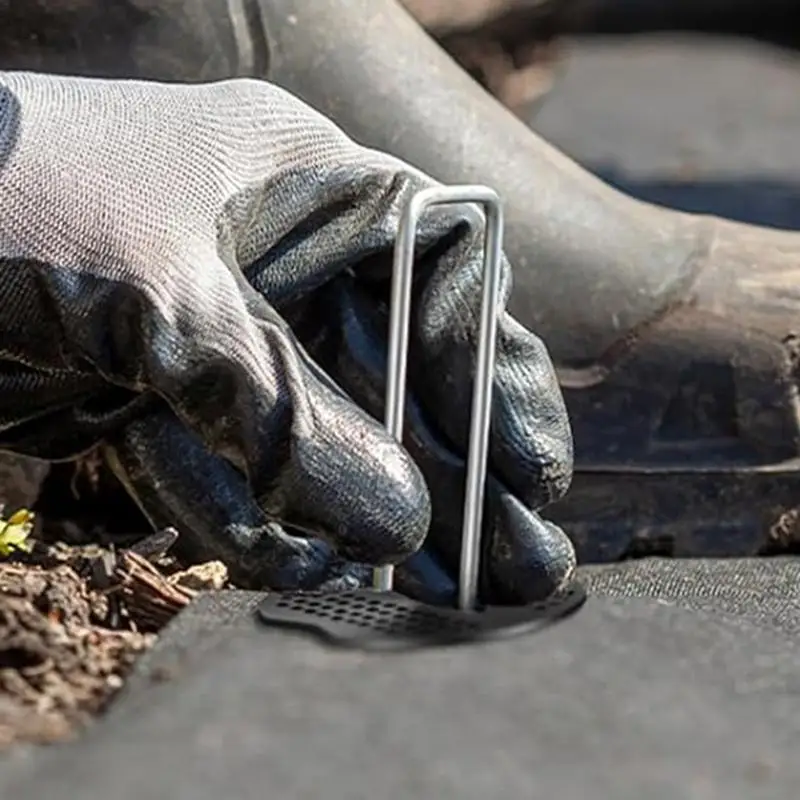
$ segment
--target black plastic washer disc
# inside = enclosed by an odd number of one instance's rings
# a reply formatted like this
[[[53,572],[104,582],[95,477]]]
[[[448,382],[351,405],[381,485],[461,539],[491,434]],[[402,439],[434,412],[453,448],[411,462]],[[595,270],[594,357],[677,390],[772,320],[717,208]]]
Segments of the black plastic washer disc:
[[[380,592],[370,589],[361,589],[339,593],[298,593],[269,595],[259,606],[257,612],[261,622],[269,626],[293,629],[315,635],[329,645],[366,650],[404,650],[445,646],[503,638],[535,632],[576,611],[586,600],[585,589],[578,583],[573,583],[565,590],[544,601],[523,606],[490,606],[477,611],[463,611],[451,608],[427,605],[395,592]]]

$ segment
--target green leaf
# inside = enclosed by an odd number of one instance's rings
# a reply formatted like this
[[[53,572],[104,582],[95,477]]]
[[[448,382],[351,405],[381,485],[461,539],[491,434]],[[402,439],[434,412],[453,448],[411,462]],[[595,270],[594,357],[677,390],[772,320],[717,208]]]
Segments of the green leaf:
[[[0,519],[0,557],[7,557],[17,551],[30,552],[34,546],[29,537],[33,529],[34,519],[34,513],[26,509],[19,509],[8,520]]]

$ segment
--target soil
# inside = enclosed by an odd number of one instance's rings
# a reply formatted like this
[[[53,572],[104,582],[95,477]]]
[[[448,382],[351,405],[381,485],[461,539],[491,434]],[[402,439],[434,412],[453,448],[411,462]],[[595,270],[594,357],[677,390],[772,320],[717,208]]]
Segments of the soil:
[[[46,482],[42,491],[51,498],[42,505],[52,511],[54,498],[69,516],[40,517],[34,531],[31,552],[16,551],[0,561],[0,750],[18,742],[49,743],[70,739],[102,712],[120,688],[133,664],[156,640],[160,630],[201,591],[227,588],[227,571],[219,561],[184,568],[169,553],[179,534],[172,530],[124,537],[98,536],[97,525],[103,526],[103,514],[98,512],[97,494],[80,503],[72,479],[64,489],[67,469]],[[123,548],[110,541],[103,546],[87,542],[102,539],[127,542]],[[86,519],[94,519],[95,529],[87,530]],[[85,477],[86,464],[78,468]],[[70,495],[75,503],[62,501]]]

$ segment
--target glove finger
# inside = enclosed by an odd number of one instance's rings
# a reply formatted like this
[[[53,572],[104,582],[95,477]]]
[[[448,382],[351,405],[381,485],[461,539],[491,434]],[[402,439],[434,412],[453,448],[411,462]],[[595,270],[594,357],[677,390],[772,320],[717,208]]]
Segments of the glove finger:
[[[423,476],[407,452],[372,418],[359,408],[306,356],[302,356],[304,365],[299,371],[303,381],[302,403],[295,404],[291,447],[278,481],[256,497],[269,516],[327,539],[343,558],[375,565],[394,563],[404,560],[421,546],[430,525],[430,499]]]
[[[574,571],[575,555],[571,542],[559,528],[543,521],[510,492],[497,477],[490,475],[487,484],[483,540],[484,602],[527,602],[542,599],[562,587]],[[329,344],[322,355],[326,367],[357,402],[377,417],[383,414],[386,373],[386,344],[376,320],[374,306],[360,294],[353,280],[342,278],[329,288],[321,301],[329,309],[336,309],[341,321],[335,344],[331,345],[332,335],[324,338]],[[452,576],[457,574],[460,560],[462,515],[465,484],[465,462],[439,435],[412,394],[407,396],[405,445],[421,469],[431,492],[432,516],[429,538],[431,549]]]
[[[283,452],[285,461],[278,471],[273,469],[255,483],[257,501],[269,516],[327,540],[343,559],[375,565],[394,564],[406,559],[422,545],[430,524],[430,499],[423,476],[410,456],[376,420],[358,407],[312,359],[285,323],[280,334],[266,329],[264,336],[282,350],[282,366],[278,369],[279,381],[291,398],[288,448],[268,434],[266,439],[274,443],[267,449],[274,456]],[[258,291],[244,292],[252,305],[262,306],[266,314],[275,314]]]
[[[170,410],[162,407],[136,420],[108,439],[104,445],[104,458],[155,529],[174,527],[181,534],[172,551],[189,564],[218,559],[226,564],[231,580],[240,588],[285,590],[312,589],[330,579],[335,567],[335,557],[330,547],[322,541],[292,536],[279,524],[269,520],[257,504],[243,475],[226,460],[209,452],[197,435],[184,426]]]
[[[428,541],[421,549],[396,567],[394,581],[394,586],[397,591],[427,604],[445,606],[454,606],[457,599],[457,583],[442,562]]]
[[[548,597],[563,587],[572,576],[576,562],[574,547],[565,533],[552,523],[546,522],[528,508],[491,473],[487,476],[481,550],[482,557],[481,594],[483,602],[493,604],[534,602]],[[409,405],[409,430],[406,445],[423,472],[430,488],[432,503],[432,517],[429,541],[453,576],[458,574],[462,542],[462,527],[466,474],[465,461],[445,447],[425,423],[419,410],[412,401]]]
[[[476,367],[483,277],[483,220],[472,212],[454,210],[451,224],[458,235],[452,236],[448,246],[441,246],[417,267],[425,275],[416,293],[410,351],[409,379],[423,407],[443,435],[459,452],[466,452],[469,433],[473,379]],[[504,258],[493,394],[490,453],[490,464],[494,472],[530,508],[540,508],[563,496],[571,482],[573,457],[571,432],[566,409],[553,366],[543,342],[504,312],[511,285],[510,271]]]
[[[491,533],[487,538],[486,556],[491,566],[488,573],[489,585],[483,590],[496,604],[522,604],[545,599],[565,587],[572,579],[576,565],[575,549],[570,539],[561,528],[524,506],[515,495],[496,485],[487,494],[487,526]]]

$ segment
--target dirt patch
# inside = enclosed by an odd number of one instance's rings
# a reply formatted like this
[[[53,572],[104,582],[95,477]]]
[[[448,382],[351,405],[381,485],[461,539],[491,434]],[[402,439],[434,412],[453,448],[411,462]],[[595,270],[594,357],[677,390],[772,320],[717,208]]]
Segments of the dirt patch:
[[[105,708],[122,685],[135,660],[154,643],[160,629],[201,591],[226,587],[227,571],[218,561],[183,569],[167,554],[177,535],[169,531],[145,538],[133,547],[118,551],[107,547],[35,543],[31,553],[17,553],[0,562],[0,748],[19,742],[47,743],[71,738]]]
[[[94,451],[71,464],[49,464],[0,452],[0,718],[0,749],[18,742],[47,743],[71,738],[106,708],[139,656],[154,644],[160,630],[201,591],[227,588],[227,569],[217,561],[185,568],[170,554],[179,534],[171,529],[148,535],[148,523]]]

